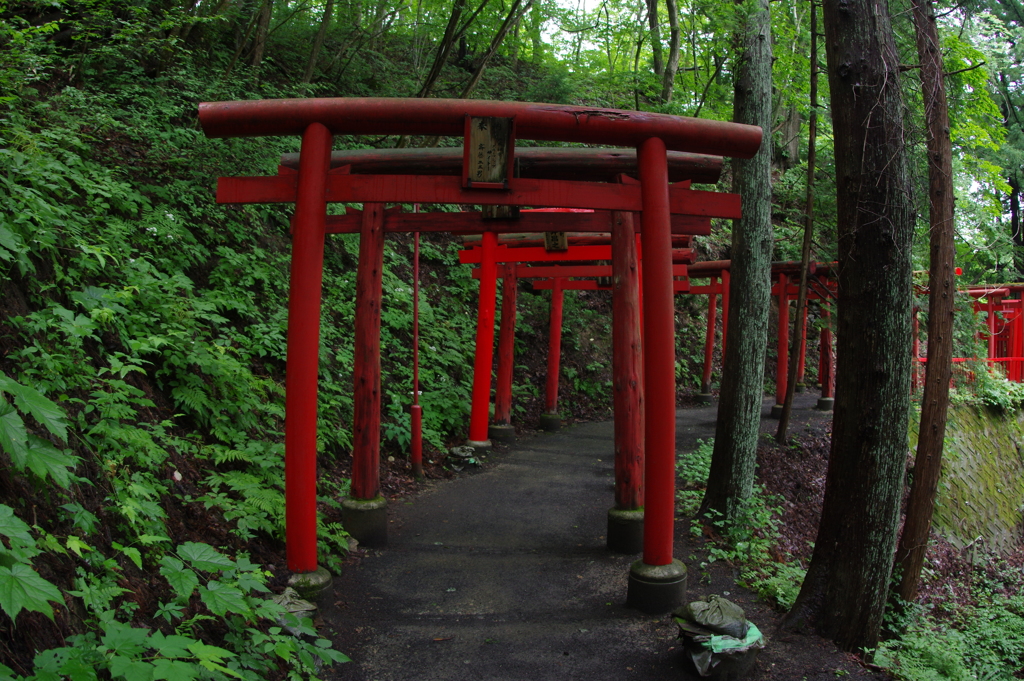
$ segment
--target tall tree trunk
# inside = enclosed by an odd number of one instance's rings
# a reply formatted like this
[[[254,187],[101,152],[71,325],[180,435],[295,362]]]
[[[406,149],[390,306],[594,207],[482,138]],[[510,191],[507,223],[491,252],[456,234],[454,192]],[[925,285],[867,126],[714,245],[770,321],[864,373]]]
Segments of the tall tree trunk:
[[[911,244],[915,219],[907,170],[899,62],[886,0],[826,0],[823,4],[829,84],[833,120],[837,195],[838,267],[837,383],[832,442],[821,521],[806,579],[784,626],[793,629],[812,629],[848,652],[877,645],[893,562],[905,466],[910,385],[911,299]]]
[[[664,71],[661,37],[660,32],[660,23],[658,7],[659,0],[646,0],[648,11],[648,21],[650,29],[652,50],[653,54],[653,69],[655,74],[660,77],[663,75]]]
[[[250,63],[254,67],[258,67],[262,61],[265,49],[272,14],[273,4],[273,0],[263,0],[257,20],[256,33],[254,39],[254,47]]]
[[[810,68],[810,105],[807,183],[805,203],[805,225],[802,248],[800,285],[796,311],[796,320],[804,320],[807,300],[807,287],[814,221],[814,188],[816,156],[817,112],[818,105],[817,92],[818,79],[817,56],[817,6],[815,0],[811,0],[811,45]],[[777,442],[785,444],[797,380],[798,360],[804,333],[794,333],[790,353],[793,360],[789,364],[785,399],[776,436]],[[795,112],[795,105],[791,111]]]
[[[416,96],[421,98],[429,96],[448,58],[452,47],[459,37],[458,28],[467,0],[453,0],[452,10],[443,37],[437,48],[431,69],[420,90]]]
[[[662,102],[667,103],[671,101],[673,93],[675,78],[678,68],[680,59],[681,33],[679,22],[677,0],[666,0],[666,4],[670,27],[670,41],[668,58],[663,75],[661,97]]]
[[[729,316],[727,322],[729,336],[723,370],[718,421],[708,486],[701,507],[701,514],[713,510],[721,513],[729,520],[734,520],[740,505],[750,496],[754,478],[756,451],[760,422],[770,301],[770,278],[773,237],[771,218],[771,50],[769,0],[746,0],[742,7],[745,11],[745,26],[739,40],[742,50],[737,69],[734,102],[734,118],[736,122],[758,125],[764,130],[764,142],[753,159],[736,161],[734,167],[734,190],[744,198],[743,217],[733,225]]]
[[[535,66],[539,66],[543,60],[544,48],[541,31],[544,19],[540,3],[536,3],[533,7],[530,18],[530,35],[532,48],[531,51],[531,58],[532,62]]]
[[[1011,172],[1008,179],[1011,192],[1009,196],[1010,204],[1011,228],[1011,235],[1014,246],[1013,259],[1018,281],[1024,280],[1024,234],[1021,230],[1020,182],[1016,172]]]
[[[314,41],[307,64],[306,69],[301,82],[305,84],[310,82],[312,78],[319,55],[323,45],[327,30],[330,24],[332,16],[334,0],[326,0],[326,3],[320,26]]]
[[[514,0],[506,18],[491,41],[488,51],[483,55],[472,76],[460,95],[462,99],[468,98],[479,82],[490,60],[499,48],[509,31],[532,6],[533,0],[529,0],[524,8],[520,12],[521,0]]]
[[[928,356],[922,404],[918,446],[905,522],[895,560],[902,568],[899,589],[899,596],[906,601],[915,600],[929,536],[940,469],[947,415],[951,369],[955,286],[954,263],[954,197],[952,181],[952,155],[948,112],[938,31],[931,2],[927,0],[911,0],[921,72],[926,120],[930,210],[930,260],[929,283]]]

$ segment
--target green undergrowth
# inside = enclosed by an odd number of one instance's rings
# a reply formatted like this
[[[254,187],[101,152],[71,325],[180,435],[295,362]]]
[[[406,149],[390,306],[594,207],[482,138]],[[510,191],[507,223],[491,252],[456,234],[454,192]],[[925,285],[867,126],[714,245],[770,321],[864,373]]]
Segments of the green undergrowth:
[[[749,589],[783,610],[788,610],[795,601],[806,572],[799,561],[782,557],[777,548],[780,539],[779,520],[781,513],[781,497],[769,494],[760,486],[755,486],[751,497],[742,504],[733,522],[728,522],[720,514],[713,512],[697,517],[708,479],[714,445],[714,440],[698,440],[696,449],[677,458],[677,477],[681,486],[677,493],[677,512],[692,519],[691,533],[696,537],[705,535],[711,538],[706,557],[700,564],[702,571],[715,562],[724,561],[740,569],[738,584]]]

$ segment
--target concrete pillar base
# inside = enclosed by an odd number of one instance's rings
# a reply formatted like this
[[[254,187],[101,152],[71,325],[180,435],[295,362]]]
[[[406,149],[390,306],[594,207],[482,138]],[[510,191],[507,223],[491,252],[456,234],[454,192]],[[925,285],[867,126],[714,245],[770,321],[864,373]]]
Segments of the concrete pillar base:
[[[654,566],[646,564],[641,560],[632,564],[628,580],[627,605],[648,614],[661,614],[672,611],[684,603],[687,584],[687,569],[681,561],[675,559],[668,565]]]
[[[801,383],[797,383],[795,387],[795,393],[801,393],[805,392],[806,388],[805,384]]]
[[[607,547],[611,552],[626,554],[637,554],[643,550],[643,539],[644,513],[643,509],[628,510],[624,509],[613,508],[608,511],[607,524]]]
[[[780,419],[783,411],[784,405],[777,404],[772,407],[770,416],[774,419]]]
[[[379,548],[387,545],[387,502],[381,495],[374,499],[364,500],[347,497],[341,501],[342,509],[342,521],[345,530],[362,545],[373,548]]]
[[[495,440],[501,442],[507,442],[515,439],[515,428],[509,424],[491,424],[488,429],[488,436],[490,440]]]
[[[466,446],[472,447],[476,449],[492,449],[492,443],[490,439],[481,441],[471,440],[466,440]]]
[[[303,599],[309,600],[315,602],[321,594],[333,584],[333,580],[332,575],[322,566],[315,571],[306,573],[292,573],[288,580],[288,586],[292,587]]]
[[[539,425],[541,429],[550,432],[557,432],[561,427],[561,419],[557,413],[552,414],[550,413],[542,413],[539,420]]]
[[[834,406],[834,398],[825,398],[823,397],[818,399],[816,407],[818,410],[825,411],[832,411]]]
[[[695,401],[699,404],[708,405],[712,404],[713,400],[713,395],[710,393],[698,393],[695,397]]]

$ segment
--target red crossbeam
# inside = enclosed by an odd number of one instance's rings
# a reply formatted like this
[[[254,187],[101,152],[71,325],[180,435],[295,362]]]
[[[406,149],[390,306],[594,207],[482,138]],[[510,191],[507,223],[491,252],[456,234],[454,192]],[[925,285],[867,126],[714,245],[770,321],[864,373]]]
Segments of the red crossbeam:
[[[328,177],[327,202],[344,203],[376,202],[383,203],[401,203],[540,206],[640,212],[643,208],[640,187],[635,185],[515,178],[509,180],[509,190],[476,190],[463,188],[459,177],[402,175],[351,175],[333,174]],[[222,177],[218,179],[217,202],[222,204],[239,203],[290,203],[296,200],[297,174],[265,177]],[[732,219],[741,217],[740,195],[696,190],[674,185],[669,187],[670,211],[675,214]]]

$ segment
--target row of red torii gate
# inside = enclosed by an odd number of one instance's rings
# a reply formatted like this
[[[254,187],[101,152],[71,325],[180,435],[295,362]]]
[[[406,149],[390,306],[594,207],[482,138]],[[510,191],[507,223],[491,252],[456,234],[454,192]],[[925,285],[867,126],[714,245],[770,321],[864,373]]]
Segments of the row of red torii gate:
[[[298,158],[285,159],[275,177],[219,178],[217,197],[219,203],[294,203],[287,353],[285,446],[287,556],[290,570],[301,575],[317,571],[316,502],[316,441],[319,332],[324,240],[329,233],[360,233],[355,316],[353,462],[351,496],[343,501],[345,527],[355,538],[380,543],[386,539],[386,504],[379,487],[381,278],[385,232],[443,231],[481,235],[462,255],[462,262],[479,264],[480,292],[470,442],[486,443],[499,264],[505,277],[540,276],[555,292],[578,286],[610,287],[613,292],[613,364],[616,423],[615,506],[609,513],[610,535],[641,538],[642,557],[630,567],[627,603],[649,612],[669,611],[684,600],[687,568],[673,556],[675,452],[675,294],[696,274],[688,237],[709,232],[711,218],[739,218],[741,198],[732,194],[693,190],[689,183],[718,176],[722,155],[749,159],[761,148],[762,132],[758,127],[650,113],[542,104],[463,100],[342,98],[201,103],[199,119],[208,137],[299,135],[303,140]],[[462,136],[463,148],[455,151],[368,152],[361,158],[331,153],[334,134]],[[405,213],[385,209],[385,204],[482,205],[479,213]],[[515,148],[520,139],[621,147],[617,149]],[[722,294],[728,267],[706,272],[710,282],[704,292]],[[581,275],[575,270],[529,272],[534,267],[585,267],[578,262],[611,261]],[[328,216],[328,203],[363,203],[362,211]],[[499,370],[498,400],[502,399],[505,371]],[[577,210],[528,212],[519,207]],[[778,290],[786,297],[792,287],[782,280]],[[576,276],[594,276],[593,281],[574,281]],[[537,234],[537,245],[521,235]]]

